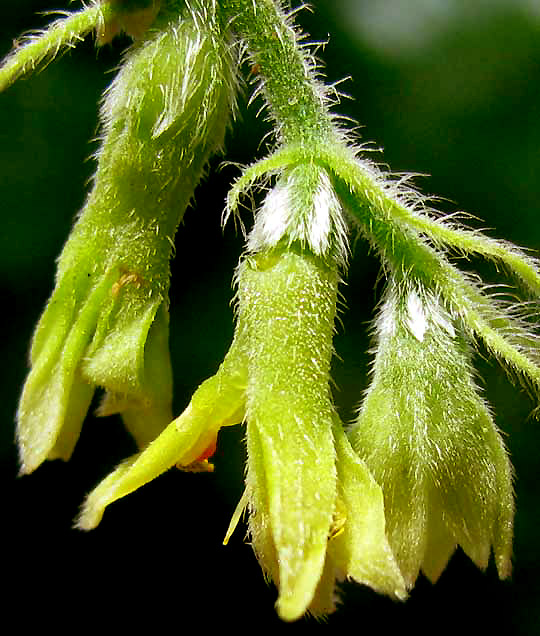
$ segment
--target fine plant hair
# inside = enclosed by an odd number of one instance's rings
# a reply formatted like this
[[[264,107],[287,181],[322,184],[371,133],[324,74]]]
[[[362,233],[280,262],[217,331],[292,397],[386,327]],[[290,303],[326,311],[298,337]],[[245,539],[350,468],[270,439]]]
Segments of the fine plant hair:
[[[444,214],[416,188],[413,174],[397,175],[371,159],[371,147],[359,140],[357,123],[333,111],[344,95],[338,83],[327,85],[319,55],[324,43],[311,42],[295,23],[298,9],[281,0],[94,0],[22,39],[0,67],[0,92],[94,32],[100,46],[124,31],[134,39],[102,99],[96,168],[88,196],[59,259],[54,290],[34,332],[28,372],[16,417],[21,474],[31,473],[47,460],[70,460],[95,392],[104,392],[97,416],[120,415],[138,450],[123,461],[86,496],[74,526],[88,531],[100,524],[108,506],[171,469],[211,473],[221,428],[242,425],[247,449],[245,487],[224,539],[226,545],[245,511],[249,540],[266,579],[277,587],[276,609],[281,619],[292,622],[305,615],[323,617],[338,609],[340,583],[351,579],[395,600],[405,600],[421,573],[435,583],[458,546],[483,570],[493,555],[500,579],[510,576],[514,513],[513,468],[472,363],[475,348],[491,355],[538,400],[540,386],[538,315],[540,260],[525,250],[466,226],[464,213]],[[216,372],[200,384],[179,415],[173,416],[172,363],[168,347],[170,270],[176,232],[215,154],[226,155],[225,131],[239,125],[237,96],[248,89],[269,125],[266,155],[244,166],[228,191],[221,224],[231,219],[244,231],[245,245],[233,273],[235,335]],[[371,375],[353,423],[342,423],[335,404],[331,371],[338,306],[344,306],[352,240],[379,258],[384,285],[374,321]],[[501,275],[494,285],[459,267],[459,257],[489,260]],[[245,204],[253,210],[251,228],[240,211]]]

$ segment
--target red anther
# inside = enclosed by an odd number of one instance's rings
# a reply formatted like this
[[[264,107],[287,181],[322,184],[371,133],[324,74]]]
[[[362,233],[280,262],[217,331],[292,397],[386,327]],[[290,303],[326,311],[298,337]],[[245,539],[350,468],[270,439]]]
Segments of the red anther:
[[[213,441],[197,459],[196,462],[202,462],[206,460],[212,456],[215,453],[217,445],[217,439],[216,437]]]

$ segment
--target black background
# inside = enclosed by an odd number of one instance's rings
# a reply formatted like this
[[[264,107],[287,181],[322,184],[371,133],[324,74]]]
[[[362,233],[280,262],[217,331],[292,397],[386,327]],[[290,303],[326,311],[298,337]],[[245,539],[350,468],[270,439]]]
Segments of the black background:
[[[52,289],[55,262],[86,192],[86,183],[91,174],[99,96],[128,41],[119,39],[97,53],[90,38],[37,75],[17,83],[0,96],[0,173],[2,216],[0,239],[0,286],[3,334],[0,373],[0,449],[3,573],[9,587],[1,595],[5,616],[14,611],[23,623],[32,620],[68,627],[67,614],[75,614],[74,630],[95,619],[120,628],[146,624],[157,634],[166,630],[205,629],[212,622],[251,630],[266,626],[294,630],[314,626],[313,620],[282,625],[272,610],[276,592],[266,584],[240,526],[227,548],[220,545],[242,488],[244,453],[241,428],[221,433],[214,475],[191,475],[172,471],[108,509],[101,525],[89,534],[70,529],[84,495],[134,448],[118,419],[89,417],[71,462],[49,462],[30,476],[18,479],[13,434],[18,395],[26,374],[28,345],[34,325]],[[351,76],[341,87],[355,99],[343,101],[338,110],[362,123],[362,138],[385,150],[380,156],[394,171],[430,174],[418,182],[424,191],[438,196],[444,210],[464,209],[483,220],[472,223],[528,248],[540,248],[540,12],[526,11],[526,2],[406,1],[318,0],[312,13],[303,10],[297,18],[314,39],[327,42],[322,52],[330,82]],[[327,620],[328,625],[359,629],[434,631],[446,627],[470,632],[493,627],[516,634],[537,634],[540,626],[538,516],[538,422],[529,417],[536,403],[518,387],[511,385],[501,367],[478,351],[479,378],[503,431],[515,465],[517,503],[514,572],[511,582],[498,582],[493,564],[482,574],[458,551],[435,587],[421,578],[407,603],[397,604],[358,585],[344,585],[342,609]],[[175,378],[175,412],[182,410],[197,385],[216,370],[232,336],[231,279],[244,239],[231,225],[222,230],[219,222],[228,186],[238,171],[215,160],[177,236],[171,295],[171,345]],[[336,341],[336,402],[344,419],[349,421],[367,383],[368,324],[381,288],[373,291],[380,265],[358,240],[343,291],[346,300]],[[69,7],[69,3],[20,0],[1,6],[0,55],[8,52],[19,33],[51,20],[34,12]],[[246,164],[266,152],[259,142],[267,130],[265,122],[243,103],[240,117],[228,139],[226,159]],[[402,26],[393,12],[367,33],[355,27],[352,13],[361,9],[372,16],[377,4],[400,9],[408,19]],[[449,10],[438,22],[425,22],[421,18],[443,5]],[[493,268],[474,262],[463,265],[479,267],[488,280],[497,280]]]

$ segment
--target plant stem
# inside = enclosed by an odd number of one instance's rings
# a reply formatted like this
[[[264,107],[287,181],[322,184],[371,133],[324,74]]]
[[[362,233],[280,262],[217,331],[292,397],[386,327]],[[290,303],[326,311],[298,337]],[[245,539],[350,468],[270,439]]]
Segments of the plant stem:
[[[288,24],[286,16],[272,0],[222,0],[221,6],[234,31],[245,41],[253,64],[252,73],[260,78],[259,90],[263,93],[272,118],[275,122],[279,138],[282,143],[300,143],[304,144],[323,143],[335,137],[336,133],[328,108],[327,89],[315,79],[315,64],[303,46],[299,46],[299,39],[292,26]]]
[[[108,5],[98,5],[89,7],[60,19],[53,23],[45,30],[29,37],[21,43],[16,42],[13,52],[6,59],[0,67],[0,93],[23,75],[34,70],[43,61],[52,59],[64,48],[72,48],[102,22],[108,18],[112,10]]]

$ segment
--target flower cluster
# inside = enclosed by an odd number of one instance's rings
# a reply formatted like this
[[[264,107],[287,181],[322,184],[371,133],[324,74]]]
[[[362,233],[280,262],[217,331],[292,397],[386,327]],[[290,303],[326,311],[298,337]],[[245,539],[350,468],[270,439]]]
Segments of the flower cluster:
[[[321,616],[336,609],[336,583],[350,578],[396,599],[404,599],[421,571],[435,582],[458,544],[480,568],[485,568],[493,550],[501,579],[510,574],[513,513],[512,468],[488,407],[477,389],[470,353],[475,339],[538,391],[540,380],[536,335],[524,311],[493,298],[479,281],[460,271],[450,260],[449,249],[478,254],[502,263],[536,299],[540,292],[540,271],[537,261],[513,247],[434,215],[407,183],[396,181],[368,162],[330,112],[331,93],[317,78],[316,64],[278,3],[270,0],[103,0],[66,16],[16,50],[0,69],[0,89],[94,28],[102,44],[124,29],[136,38],[102,103],[102,137],[92,189],[60,258],[55,289],[35,331],[30,368],[19,405],[17,431],[22,473],[33,472],[45,459],[69,459],[96,387],[105,391],[99,414],[120,413],[141,451],[121,464],[88,495],[77,521],[79,529],[95,528],[109,505],[174,466],[187,470],[213,470],[210,461],[221,426],[245,426],[248,460],[244,492],[227,533],[227,540],[246,509],[251,543],[265,574],[278,588],[277,611],[284,620],[295,620],[307,612]],[[236,272],[236,327],[233,341],[220,369],[197,389],[184,411],[174,420],[171,411],[172,380],[168,348],[169,265],[176,230],[210,156],[222,148],[226,128],[234,114],[242,55],[247,55],[260,78],[259,88],[275,126],[276,150],[247,168],[230,190],[225,216],[236,215],[242,198],[262,180],[269,185]],[[388,280],[375,325],[375,351],[371,383],[352,426],[342,424],[333,404],[330,375],[338,289],[349,259],[348,237],[351,227],[360,232],[380,256]]]

